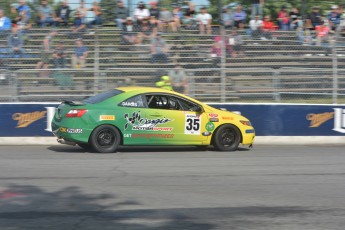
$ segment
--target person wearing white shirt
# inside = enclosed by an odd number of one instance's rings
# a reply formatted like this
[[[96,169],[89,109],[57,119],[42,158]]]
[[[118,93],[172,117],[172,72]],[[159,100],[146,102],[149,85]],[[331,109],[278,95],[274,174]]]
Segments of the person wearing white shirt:
[[[139,2],[138,6],[135,10],[134,13],[134,17],[136,21],[136,22],[140,24],[143,20],[145,20],[149,19],[150,15],[150,13],[148,9],[147,10],[143,2],[141,2],[143,1]]]
[[[0,11],[0,35],[8,35],[10,33],[12,25],[11,24],[11,20],[7,17],[5,15],[3,10],[1,8]]]
[[[206,7],[202,7],[201,10],[201,11],[196,17],[196,18],[199,23],[199,29],[201,34],[204,34],[205,32],[205,27],[207,31],[207,34],[211,34],[211,27],[212,17],[207,11]]]
[[[257,15],[256,14],[255,19],[250,20],[249,25],[251,31],[252,37],[255,37],[253,38],[260,36],[262,33],[263,21],[261,20],[259,15]]]

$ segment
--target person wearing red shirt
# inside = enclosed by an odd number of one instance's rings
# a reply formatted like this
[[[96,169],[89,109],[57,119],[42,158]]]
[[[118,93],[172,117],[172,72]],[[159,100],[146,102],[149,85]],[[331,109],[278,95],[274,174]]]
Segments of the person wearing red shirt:
[[[287,11],[285,6],[282,6],[281,10],[278,13],[278,18],[277,18],[280,31],[281,30],[289,30],[289,15]]]
[[[327,43],[329,32],[330,32],[330,28],[326,25],[324,24],[326,23],[322,22],[320,23],[322,24],[315,27],[317,41],[317,45],[321,45],[321,43],[326,41]]]
[[[267,14],[264,18],[263,25],[262,30],[263,28],[263,36],[267,39],[272,39],[272,30],[273,32],[276,28],[276,27],[272,21],[271,22],[270,16],[267,16]]]

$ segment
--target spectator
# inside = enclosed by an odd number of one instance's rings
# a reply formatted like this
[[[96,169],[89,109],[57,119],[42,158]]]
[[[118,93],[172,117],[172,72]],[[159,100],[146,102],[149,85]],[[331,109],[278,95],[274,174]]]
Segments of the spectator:
[[[53,11],[49,5],[48,4],[47,0],[42,0],[41,3],[40,7],[38,9],[38,25],[42,27],[46,26],[47,25],[51,25],[49,26],[55,25],[55,21],[53,19]]]
[[[0,36],[7,36],[11,31],[12,23],[11,25],[11,20],[7,17],[5,15],[3,9],[0,9]]]
[[[240,5],[238,5],[235,12],[233,13],[232,18],[233,16],[234,25],[236,28],[240,28],[241,26],[241,24],[245,24],[246,17],[246,13],[242,10],[242,6]]]
[[[12,29],[12,33],[9,35],[8,40],[8,46],[10,50],[10,53],[14,55],[14,57],[18,56],[18,54],[20,58],[24,52],[23,46],[24,44],[23,40],[21,36],[18,32],[18,28],[17,27],[13,27]]]
[[[140,26],[139,29],[135,43],[140,45],[141,44],[146,40],[150,40],[152,35],[152,28],[149,23],[148,20],[144,20]]]
[[[136,34],[137,28],[133,23],[133,21],[131,17],[128,17],[126,21],[123,25],[122,38],[123,43],[126,44],[136,44],[137,42],[137,38]]]
[[[189,25],[191,25],[196,21],[195,18],[195,7],[194,3],[190,1],[188,4],[189,6],[186,11],[184,17],[183,22],[182,20],[183,24],[191,26]]]
[[[39,77],[48,77],[50,73],[50,71],[48,70],[50,62],[51,54],[52,43],[53,39],[57,34],[57,30],[56,29],[52,29],[49,34],[45,37],[43,41],[43,45],[41,49],[41,60],[37,63],[36,68],[37,69],[44,69],[39,71]]]
[[[168,48],[165,41],[161,36],[161,32],[157,33],[156,37],[152,38],[151,43],[151,62],[153,63],[157,62],[161,62],[165,63],[168,62],[168,58],[167,54],[168,52]]]
[[[53,53],[53,60],[55,68],[65,68],[65,59],[66,55],[64,45],[64,41],[60,40],[58,45],[55,49]]]
[[[315,28],[316,33],[317,45],[321,45],[321,43],[326,42],[328,41],[329,31],[330,33],[330,28],[323,22],[321,22],[321,25],[317,25]]]
[[[221,20],[222,18],[222,24],[224,25],[225,29],[227,29],[232,28],[233,24],[233,18],[232,14],[230,14],[228,9],[226,8],[225,7],[222,11]]]
[[[181,21],[183,17],[183,15],[182,11],[181,11],[179,6],[175,6],[175,7],[173,11],[173,18],[176,29],[177,30],[179,30],[181,26]]]
[[[237,33],[237,30],[232,30],[228,40],[228,43],[230,47],[228,47],[229,51],[231,51],[231,56],[235,58],[238,57],[243,57],[244,55],[242,46],[244,42],[241,34]]]
[[[117,25],[120,29],[124,29],[123,25],[126,21],[127,17],[129,16],[128,14],[128,10],[124,5],[123,1],[122,0],[118,0],[117,2],[117,6],[115,10],[115,21]]]
[[[87,20],[90,23],[87,23],[91,26],[96,25],[100,25],[102,24],[102,20],[101,15],[102,15],[101,8],[98,4],[97,2],[93,2],[92,6],[89,10],[88,12],[89,12]]]
[[[204,34],[205,32],[205,27],[207,31],[207,34],[211,34],[211,28],[212,16],[208,13],[206,7],[203,6],[201,9],[201,11],[196,17],[196,18],[199,23],[199,30],[201,34]]]
[[[315,29],[316,26],[321,25],[322,21],[322,16],[321,18],[320,9],[316,6],[312,8],[312,12],[308,15],[307,21],[307,25],[309,22],[312,27],[311,29]]]
[[[157,2],[150,2],[150,7],[149,11],[151,18],[152,16],[158,19],[159,17],[160,10],[159,9],[157,5]]]
[[[287,11],[285,6],[282,6],[280,11],[278,12],[278,16],[277,20],[279,29],[282,30],[286,31],[289,30],[289,15]]]
[[[66,0],[64,0],[61,4],[59,8],[56,11],[56,16],[55,21],[57,26],[61,25],[68,26],[70,14],[71,11]]]
[[[83,45],[83,41],[81,39],[77,39],[76,41],[76,45],[75,52],[72,56],[72,68],[84,68],[86,63],[86,59],[88,55],[88,49],[87,47]]]
[[[262,34],[264,38],[268,39],[272,39],[272,33],[276,28],[276,27],[272,21],[271,22],[270,16],[266,15],[264,18],[262,30],[263,30]]]
[[[298,8],[295,7],[294,6],[289,14],[290,18],[290,29],[293,30],[298,29],[296,28],[301,27],[303,26],[303,22],[302,22],[300,13],[299,12]]]
[[[18,14],[15,18],[15,22],[23,21],[24,23],[28,23],[31,17],[31,13],[30,10],[31,10],[29,6],[25,4],[25,0],[20,0],[19,5],[17,8],[12,8],[12,13],[14,14]]]
[[[79,7],[76,10],[76,12],[79,12],[79,16],[84,24],[86,23],[86,19],[88,11],[89,10],[85,7],[84,0],[81,0],[80,3]]]
[[[140,1],[142,2],[139,2],[138,6],[135,10],[134,13],[134,17],[137,23],[139,24],[144,20],[145,20],[149,19],[150,15],[149,11],[150,10],[146,9],[144,2]]]
[[[168,76],[161,76],[160,81],[159,81],[155,83],[156,87],[168,90],[173,91],[172,83],[170,77]]]
[[[74,20],[73,25],[72,32],[75,33],[79,34],[80,33],[86,32],[86,26],[83,19],[82,20],[81,13],[78,11],[76,11]],[[76,34],[72,35],[75,36],[75,35]]]
[[[306,44],[311,45],[313,41],[312,36],[310,30],[310,28],[307,28],[305,25],[303,29],[303,27],[298,27],[296,31],[296,34],[298,39],[301,44]]]
[[[182,69],[181,65],[177,63],[175,66],[175,68],[169,71],[168,74],[168,75],[171,79],[172,85],[175,90],[176,91],[180,93],[187,94],[188,94],[188,81],[187,76],[184,70],[185,69]]]
[[[220,36],[216,36],[214,40],[214,42],[211,47],[210,54],[212,61],[214,67],[217,67],[221,61],[222,53],[222,42],[221,44],[222,38]]]
[[[173,14],[165,8],[162,8],[160,12],[159,18],[160,24],[160,30],[162,31],[167,27],[168,27],[172,30],[170,31],[176,31],[176,26],[174,21]]]
[[[332,11],[327,15],[328,22],[330,26],[331,30],[335,31],[339,25],[340,24],[341,16],[341,15],[338,11],[338,6],[334,5],[331,7]]]
[[[264,0],[251,0],[251,20],[252,20],[256,18],[254,17],[258,15],[261,20],[263,13]]]
[[[263,22],[264,21],[260,20],[260,16],[258,15],[254,17],[256,18],[251,20],[250,20],[249,24],[250,30],[250,34],[251,34],[253,38],[257,38],[261,36],[262,32]]]

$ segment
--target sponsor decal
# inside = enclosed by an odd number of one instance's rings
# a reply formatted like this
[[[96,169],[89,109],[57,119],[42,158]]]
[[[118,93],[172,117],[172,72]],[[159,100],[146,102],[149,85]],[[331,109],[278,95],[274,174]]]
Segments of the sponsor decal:
[[[233,117],[222,117],[223,120],[233,120]]]
[[[45,117],[47,112],[48,111],[34,111],[36,112],[26,113],[15,113],[12,115],[12,119],[18,121],[16,128],[24,128],[28,126],[36,121]]]
[[[202,135],[205,136],[209,136],[213,133],[209,132],[203,132]]]
[[[157,131],[170,131],[173,129],[169,127],[167,127],[167,130],[156,130],[153,128],[159,128],[155,126],[162,124],[165,124],[172,121],[171,119],[165,117],[161,118],[154,119],[150,119],[142,117],[141,116],[140,111],[136,112],[133,112],[131,116],[128,113],[124,115],[124,117],[127,121],[124,127],[124,131],[125,130],[130,126],[132,126],[132,130],[138,130]]]
[[[209,121],[212,122],[218,122],[220,120],[217,118],[210,118]]]
[[[218,116],[218,114],[211,113],[210,115],[209,113],[209,117],[212,118],[217,118]]]
[[[310,125],[309,127],[313,128],[318,127],[327,121],[334,118],[334,112],[324,112],[326,113],[321,113],[317,114],[311,113],[307,115],[306,119],[310,121]]]
[[[174,136],[174,134],[164,134],[148,133],[133,133],[135,134],[131,134],[131,138],[148,138],[146,139],[155,138],[164,138],[162,139],[173,138]]]
[[[320,126],[327,121],[332,119],[333,117],[334,119],[334,128],[331,130],[337,131],[335,132],[345,133],[345,109],[339,108],[333,108],[334,112],[329,112],[321,113],[317,114],[311,113],[306,116],[306,119],[310,121],[310,128],[316,128]]]
[[[185,114],[185,129],[184,133],[186,134],[195,135],[200,135],[200,131],[201,117],[199,115],[193,114]]]
[[[251,130],[247,130],[244,132],[249,133],[255,133],[255,130],[253,129],[249,129]]]
[[[67,128],[63,127],[60,127],[59,130],[60,132],[67,133]]]
[[[138,104],[135,102],[122,102],[121,104],[122,106],[133,107],[138,107]]]
[[[215,126],[212,122],[207,122],[205,127],[207,131],[211,132],[212,131],[214,130]]]
[[[84,131],[83,130],[79,128],[71,129],[68,128],[67,131],[67,133],[74,134],[80,134]]]
[[[113,115],[100,115],[100,119],[101,121],[106,120],[115,120],[115,116]]]

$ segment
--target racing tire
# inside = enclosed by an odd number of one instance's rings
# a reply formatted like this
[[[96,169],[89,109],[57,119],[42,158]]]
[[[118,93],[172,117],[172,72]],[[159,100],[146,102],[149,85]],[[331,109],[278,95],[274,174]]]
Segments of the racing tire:
[[[94,130],[91,135],[90,140],[91,147],[97,152],[100,153],[111,153],[116,152],[120,142],[120,134],[118,130],[113,126],[109,125],[101,125]]]
[[[233,151],[237,150],[241,140],[241,136],[240,132],[236,126],[229,124],[225,124],[227,125],[223,125],[217,129],[217,130],[214,137],[213,144],[216,150],[221,151]]]

